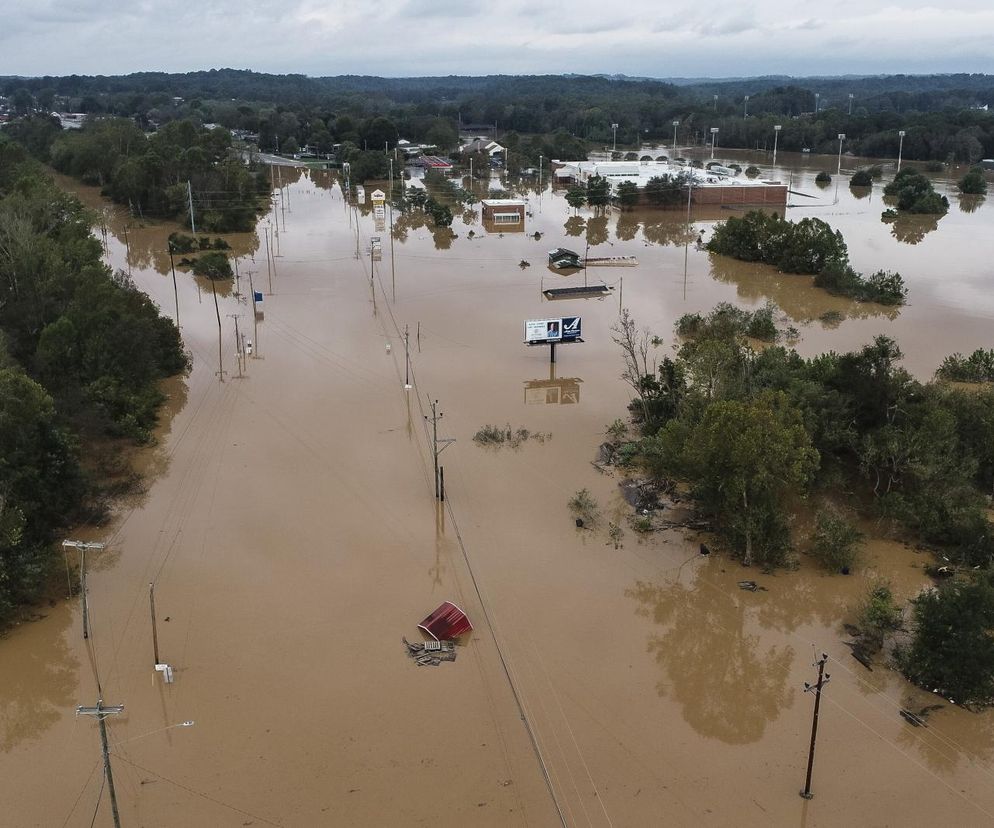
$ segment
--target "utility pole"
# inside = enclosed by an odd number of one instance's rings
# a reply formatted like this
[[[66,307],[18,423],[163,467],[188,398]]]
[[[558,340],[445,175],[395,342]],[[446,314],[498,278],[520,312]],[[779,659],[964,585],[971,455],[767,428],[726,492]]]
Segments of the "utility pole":
[[[189,179],[187,183],[188,187],[188,200],[192,234],[196,234],[194,210],[192,198],[192,188]]]
[[[265,229],[266,252],[267,256],[267,269],[269,282],[269,295],[272,295],[272,271],[270,251],[269,233],[269,229],[268,225]]]
[[[824,671],[828,656],[824,651],[814,665],[818,668],[818,677],[815,685],[804,682],[804,692],[815,692],[815,697],[810,744],[806,776],[804,789],[800,792],[800,796],[805,799],[813,798],[811,791],[811,780],[816,741],[821,694],[823,687],[831,679]]]
[[[168,242],[168,250],[170,261],[172,277],[174,287],[175,315],[176,325],[179,329],[179,326],[178,291],[174,261],[172,242]]]
[[[150,610],[151,616],[154,658],[154,667],[160,663],[157,634],[157,629],[155,612],[154,593],[154,584],[150,582],[149,587]]]
[[[105,544],[101,543],[93,543],[71,540],[64,540],[62,543],[63,548],[74,548],[79,550],[81,558],[80,569],[80,595],[82,612],[83,638],[88,639],[89,628],[88,621],[88,604],[86,592],[86,578],[85,555],[87,550],[101,550],[105,549]]]
[[[112,772],[106,728],[105,719],[108,715],[124,713],[124,705],[103,706],[102,699],[98,699],[96,706],[92,707],[78,706],[76,715],[91,715],[97,717],[100,730],[105,776],[110,798],[115,828],[120,828],[120,821]]]
[[[432,413],[431,417],[425,416],[426,421],[430,419],[432,423],[433,445],[434,473],[434,478],[435,498],[440,500],[440,482],[438,458],[442,451],[451,443],[455,442],[455,438],[444,438],[440,441],[437,434],[437,423],[444,415],[437,410],[438,404],[438,400],[431,401],[429,397],[429,403]],[[440,442],[443,447],[439,448]]]
[[[217,373],[220,382],[224,382],[223,358],[222,353],[222,336],[221,319],[219,309],[215,283],[213,278],[210,279],[215,306],[218,328],[218,340],[219,362],[219,369]]]
[[[234,267],[236,283],[234,293],[233,295],[237,298],[241,295],[240,292],[240,275],[238,269],[238,257],[234,257]]]
[[[234,320],[236,340],[236,360],[238,368],[238,378],[243,378],[242,365],[242,351],[241,338],[239,330],[238,320],[241,315],[239,314],[228,314],[228,316]]]
[[[410,366],[409,343],[409,326],[405,322],[405,330],[404,334],[405,346],[405,390],[410,390],[412,387],[410,381]]]
[[[126,222],[123,227],[126,246],[126,263],[128,276],[131,276],[131,267],[130,260],[131,256],[130,251],[130,245],[128,233],[128,226]]]
[[[252,299],[253,319],[253,339],[252,343],[253,349],[252,355],[257,359],[258,341],[258,333],[257,329],[258,317],[256,298],[256,294],[254,290],[254,284],[252,278],[255,272],[250,270],[247,273],[250,283],[250,290]]]

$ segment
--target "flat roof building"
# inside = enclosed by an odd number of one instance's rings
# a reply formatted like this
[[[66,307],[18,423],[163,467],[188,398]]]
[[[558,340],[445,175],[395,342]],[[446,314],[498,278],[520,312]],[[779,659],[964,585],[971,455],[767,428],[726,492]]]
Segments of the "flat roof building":
[[[729,204],[764,204],[785,205],[787,200],[787,186],[783,182],[767,179],[736,178],[736,170],[716,165],[710,170],[667,161],[566,161],[552,160],[554,180],[560,183],[586,184],[591,177],[600,176],[610,183],[612,196],[616,193],[619,183],[631,181],[642,191],[651,179],[664,176],[675,177],[680,176],[691,183],[691,202],[698,204],[722,205]]]

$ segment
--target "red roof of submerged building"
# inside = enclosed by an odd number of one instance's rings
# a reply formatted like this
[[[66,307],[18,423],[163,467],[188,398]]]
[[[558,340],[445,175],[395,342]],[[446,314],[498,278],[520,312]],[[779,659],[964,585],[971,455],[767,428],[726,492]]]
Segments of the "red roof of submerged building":
[[[451,602],[445,601],[417,626],[436,640],[451,640],[473,629],[472,625],[465,613]]]

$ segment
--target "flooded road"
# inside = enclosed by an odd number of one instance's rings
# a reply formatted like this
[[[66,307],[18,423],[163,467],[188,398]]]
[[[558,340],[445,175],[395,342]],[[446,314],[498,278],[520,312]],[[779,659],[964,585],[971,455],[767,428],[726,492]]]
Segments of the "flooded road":
[[[83,642],[78,599],[56,605],[0,642],[0,768],[9,825],[88,825],[100,796],[100,741],[95,721],[74,715],[76,704],[125,704],[107,723],[123,825],[692,825],[989,824],[994,818],[993,717],[946,705],[915,730],[897,712],[935,702],[880,666],[870,673],[850,657],[842,629],[872,579],[886,576],[902,599],[922,588],[924,557],[891,540],[871,541],[866,566],[850,578],[826,576],[803,558],[800,570],[766,577],[719,556],[700,557],[696,536],[668,530],[643,538],[630,529],[617,481],[590,465],[607,424],[624,414],[629,394],[609,331],[622,304],[669,343],[676,318],[727,300],[753,307],[773,298],[800,332],[799,351],[856,348],[881,331],[899,340],[911,371],[927,378],[946,353],[992,346],[990,206],[952,210],[914,245],[880,221],[879,187],[867,198],[817,189],[799,157],[793,171],[792,218],[815,214],[843,231],[857,270],[901,270],[911,290],[910,304],[898,312],[830,297],[798,278],[695,251],[692,240],[727,212],[696,216],[690,233],[680,213],[574,214],[559,191],[530,192],[525,232],[488,233],[475,208],[461,208],[450,231],[432,231],[418,215],[396,216],[392,258],[388,223],[378,225],[369,204],[351,210],[331,172],[282,169],[281,207],[261,219],[257,234],[229,237],[239,258],[239,284],[218,285],[221,346],[210,283],[177,271],[179,318],[194,370],[172,382],[156,446],[142,453],[148,493],[121,507],[108,531],[82,527],[72,536],[109,544],[87,560],[92,637]],[[134,227],[90,190],[73,187],[90,205],[107,210],[107,262],[127,270],[170,316],[176,305],[165,240],[173,226]],[[444,599],[463,607],[475,625],[454,663],[419,669],[405,654],[400,637],[421,640],[415,625]],[[545,350],[521,345],[523,319],[582,314],[585,343],[560,348],[556,367]],[[830,654],[811,801],[801,800],[813,698],[802,689],[821,650]],[[637,255],[638,268],[598,268],[565,277],[545,268],[546,251],[560,245],[582,251],[589,240],[593,256]],[[487,423],[547,432],[551,439],[495,450],[473,444],[473,433]],[[434,498],[428,400],[438,400],[446,488],[444,508]],[[605,512],[597,530],[576,530],[565,504],[579,488],[589,488]],[[615,287],[606,299],[547,302],[541,288],[583,284],[584,278]],[[147,586],[154,581],[161,657],[176,669],[173,685],[154,672]],[[232,314],[255,347],[238,379]],[[264,319],[253,321],[247,278],[263,296]],[[410,328],[411,390],[405,392],[404,326]],[[608,519],[626,528],[619,548],[606,535]],[[816,320],[829,309],[847,317],[834,328]],[[383,238],[383,256],[370,262],[370,237]],[[738,590],[742,577],[755,578],[765,591]],[[111,824],[105,791],[96,824]]]

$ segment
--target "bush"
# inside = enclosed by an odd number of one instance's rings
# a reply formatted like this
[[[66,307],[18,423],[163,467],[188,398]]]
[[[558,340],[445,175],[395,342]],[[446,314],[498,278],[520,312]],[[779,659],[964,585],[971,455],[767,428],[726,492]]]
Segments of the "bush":
[[[881,180],[883,173],[883,169],[881,165],[874,165],[867,169],[870,175],[873,180]]]
[[[897,173],[895,177],[884,189],[884,194],[896,198],[898,210],[910,213],[943,215],[949,210],[949,204],[945,196],[936,193],[930,180],[922,174],[910,168],[905,168]]]
[[[855,271],[851,266],[832,263],[816,276],[814,280],[815,286],[823,288],[832,294],[846,296],[864,302],[875,302],[886,305],[904,305],[908,291],[900,274],[881,270],[867,277]]]
[[[958,181],[957,186],[963,194],[978,195],[986,194],[987,190],[987,184],[986,179],[982,170],[978,168],[972,168],[965,176]]]
[[[895,603],[889,582],[882,581],[871,585],[860,607],[857,620],[862,644],[874,652],[881,648],[886,635],[900,628],[902,621],[901,608]]]
[[[910,646],[898,654],[898,664],[909,679],[927,690],[935,690],[959,704],[987,704],[994,701],[994,573],[986,571],[967,581],[950,580],[912,600],[913,636]]]
[[[873,179],[871,172],[867,169],[858,169],[852,176],[850,180],[850,187],[872,187]]]
[[[815,179],[815,183],[819,185],[826,185],[832,182],[832,177],[827,171],[822,171],[817,174]]]
[[[210,251],[192,261],[192,267],[194,274],[207,277],[212,280],[221,280],[233,278],[233,271],[227,257],[224,253],[216,251]]]
[[[947,356],[936,373],[939,378],[950,381],[971,382],[975,383],[994,382],[994,350],[976,349],[968,358],[958,353]]]
[[[749,165],[745,170],[745,175],[752,178],[759,176],[761,172],[759,168],[753,165]]]
[[[829,570],[835,572],[846,572],[855,565],[859,557],[859,546],[861,535],[851,523],[834,507],[826,506],[817,511],[815,522],[815,529],[812,535],[810,552]]]
[[[585,488],[576,492],[574,496],[568,501],[568,506],[573,515],[588,524],[592,525],[596,524],[599,518],[599,506],[588,490]]]

